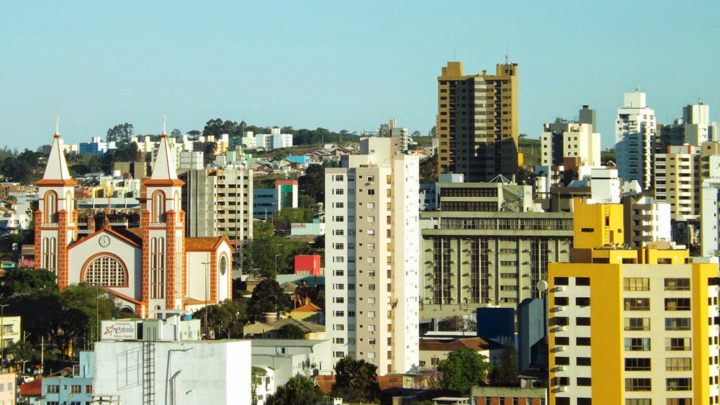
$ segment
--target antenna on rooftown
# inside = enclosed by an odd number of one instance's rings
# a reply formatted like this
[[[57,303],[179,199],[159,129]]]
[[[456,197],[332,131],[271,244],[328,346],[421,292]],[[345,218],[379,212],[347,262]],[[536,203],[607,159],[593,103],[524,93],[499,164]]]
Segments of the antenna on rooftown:
[[[509,54],[508,47],[506,44],[505,55],[505,64],[507,65],[509,62]]]

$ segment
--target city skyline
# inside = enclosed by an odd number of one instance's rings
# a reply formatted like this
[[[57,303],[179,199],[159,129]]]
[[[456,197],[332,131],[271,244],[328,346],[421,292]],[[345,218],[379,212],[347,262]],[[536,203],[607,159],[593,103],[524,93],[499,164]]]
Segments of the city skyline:
[[[4,73],[0,79],[0,133],[7,146],[32,149],[46,142],[57,115],[61,117],[61,130],[70,144],[88,140],[120,122],[133,122],[137,133],[159,133],[163,114],[168,116],[168,129],[201,129],[207,120],[218,117],[265,126],[323,127],[335,130],[370,130],[394,116],[400,125],[425,134],[433,125],[437,111],[436,81],[442,67],[450,60],[464,61],[467,73],[481,73],[508,59],[519,64],[519,130],[530,138],[539,138],[544,122],[552,122],[558,115],[572,120],[581,105],[587,104],[596,109],[604,149],[614,144],[612,124],[623,94],[638,87],[648,94],[648,105],[656,110],[658,122],[667,123],[681,116],[683,106],[701,100],[712,107],[720,104],[718,83],[710,79],[720,57],[717,43],[702,40],[720,32],[712,17],[720,6],[709,1],[683,8],[649,2],[588,4],[511,4],[495,8],[464,1],[441,3],[349,4],[290,2],[278,4],[215,2],[210,5],[186,2],[110,5],[36,2],[6,4],[0,31],[4,39]],[[685,27],[680,32],[661,22],[672,16],[672,25]]]

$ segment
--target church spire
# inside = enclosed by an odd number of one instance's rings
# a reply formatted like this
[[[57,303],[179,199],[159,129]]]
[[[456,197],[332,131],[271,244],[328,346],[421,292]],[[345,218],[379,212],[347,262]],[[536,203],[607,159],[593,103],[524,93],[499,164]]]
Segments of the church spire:
[[[50,152],[44,174],[43,179],[38,182],[38,185],[65,185],[70,186],[76,184],[70,175],[64,153],[63,142],[59,132],[59,118],[56,118],[56,129],[54,134]]]
[[[165,131],[165,117],[163,117],[163,129],[157,154],[151,177],[152,180],[177,180],[177,176],[176,172],[175,163],[170,150],[167,139],[167,135]]]

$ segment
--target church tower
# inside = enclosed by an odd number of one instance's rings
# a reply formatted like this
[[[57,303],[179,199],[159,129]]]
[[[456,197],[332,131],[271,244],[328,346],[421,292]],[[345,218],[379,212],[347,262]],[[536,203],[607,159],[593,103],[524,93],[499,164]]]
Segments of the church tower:
[[[56,129],[43,178],[37,183],[39,196],[39,205],[34,214],[35,244],[35,269],[44,269],[52,272],[56,275],[59,288],[64,290],[68,285],[68,246],[77,238],[77,212],[74,206],[74,187],[76,183],[70,176],[64,154],[63,142],[57,129]]]
[[[184,183],[177,178],[175,163],[170,150],[166,133],[163,130],[151,177],[143,182],[141,199],[143,203],[141,210],[142,252],[142,301],[146,310],[142,317],[155,317],[158,310],[183,310],[183,299],[186,282],[184,272],[185,264],[185,241],[184,237],[185,223],[185,214],[181,208],[181,188]]]

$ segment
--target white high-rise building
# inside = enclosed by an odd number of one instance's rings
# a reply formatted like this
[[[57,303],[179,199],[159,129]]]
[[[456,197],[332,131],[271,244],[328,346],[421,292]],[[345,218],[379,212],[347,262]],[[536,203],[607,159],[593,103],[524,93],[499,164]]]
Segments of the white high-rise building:
[[[644,190],[652,186],[653,174],[653,154],[657,133],[655,115],[655,111],[646,105],[646,96],[644,92],[636,91],[624,94],[624,106],[618,110],[615,128],[617,159],[617,165],[620,177],[627,182],[636,179]]]
[[[326,333],[332,340],[334,362],[346,356],[367,361],[377,366],[378,375],[408,372],[418,365],[419,361],[419,219],[419,162],[417,156],[397,154],[391,138],[374,137],[361,140],[361,154],[347,156],[341,168],[328,168],[325,173],[326,224],[325,263],[326,285]]]
[[[684,133],[685,143],[693,145],[701,145],[709,140],[710,110],[709,105],[700,103],[696,104],[688,105],[683,108]]]

